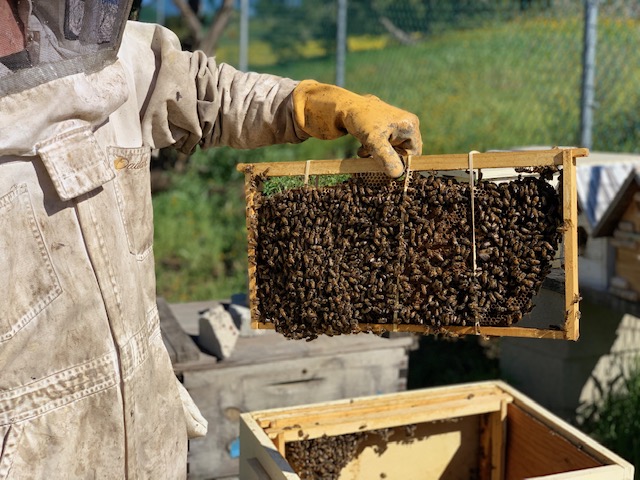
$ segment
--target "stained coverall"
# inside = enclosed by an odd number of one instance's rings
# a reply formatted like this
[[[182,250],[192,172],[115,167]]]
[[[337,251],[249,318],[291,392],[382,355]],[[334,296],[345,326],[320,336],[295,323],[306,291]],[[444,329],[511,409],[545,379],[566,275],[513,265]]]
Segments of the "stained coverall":
[[[363,143],[362,154],[377,157],[390,175],[398,176],[403,170],[394,148],[405,153],[419,153],[422,145],[416,117],[372,97],[364,97],[332,86],[238,71],[199,52],[183,52],[175,35],[161,26],[131,22],[124,27],[131,0],[0,0],[0,271],[4,275],[0,287],[0,479],[42,478],[167,479],[186,478],[187,437],[205,434],[206,423],[176,378],[161,338],[156,300],[153,251],[153,224],[149,172],[151,149],[173,146],[185,152],[218,145],[244,148],[353,134]]]

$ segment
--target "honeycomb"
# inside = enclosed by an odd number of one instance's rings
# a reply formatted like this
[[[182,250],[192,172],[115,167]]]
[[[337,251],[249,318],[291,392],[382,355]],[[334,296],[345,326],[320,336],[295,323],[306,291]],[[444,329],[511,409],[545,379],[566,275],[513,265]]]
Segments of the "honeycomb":
[[[549,271],[561,238],[562,216],[562,199],[549,182],[548,171],[532,175],[521,175],[515,180],[498,184],[481,179],[474,187],[474,223],[471,214],[471,190],[468,183],[432,174],[413,174],[411,178],[398,181],[364,175],[353,176],[334,185],[320,187],[302,186],[267,195],[257,191],[255,198],[256,216],[254,220],[257,309],[260,321],[273,323],[277,331],[290,338],[311,340],[321,334],[332,335],[356,333],[366,324],[414,324],[434,327],[475,325],[486,326],[512,326],[533,308],[532,300]],[[256,187],[265,179],[252,179]]]

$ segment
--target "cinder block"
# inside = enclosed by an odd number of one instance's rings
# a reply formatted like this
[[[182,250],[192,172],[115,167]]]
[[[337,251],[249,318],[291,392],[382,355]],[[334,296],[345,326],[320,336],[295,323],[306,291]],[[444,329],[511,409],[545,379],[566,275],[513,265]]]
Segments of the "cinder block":
[[[244,306],[232,303],[228,307],[227,311],[231,316],[236,326],[240,331],[240,337],[247,337],[263,334],[266,330],[251,329],[251,316],[250,309]]]
[[[227,312],[222,305],[217,305],[202,312],[199,319],[199,338],[198,343],[201,348],[221,360],[228,358],[233,351],[239,336],[239,330],[236,326],[230,313]]]

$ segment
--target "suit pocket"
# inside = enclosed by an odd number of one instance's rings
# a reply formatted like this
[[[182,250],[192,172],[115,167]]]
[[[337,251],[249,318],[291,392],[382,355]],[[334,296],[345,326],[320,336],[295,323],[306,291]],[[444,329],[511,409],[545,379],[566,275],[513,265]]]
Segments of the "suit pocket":
[[[26,326],[62,292],[32,207],[28,190],[26,184],[17,184],[0,198],[0,269],[5,279],[0,284],[0,345],[13,337]]]
[[[144,259],[151,251],[153,244],[153,215],[151,197],[150,172],[150,149],[146,147],[134,148],[109,147],[108,153],[116,169],[115,187],[118,200],[118,206],[126,234],[130,252],[140,260]]]

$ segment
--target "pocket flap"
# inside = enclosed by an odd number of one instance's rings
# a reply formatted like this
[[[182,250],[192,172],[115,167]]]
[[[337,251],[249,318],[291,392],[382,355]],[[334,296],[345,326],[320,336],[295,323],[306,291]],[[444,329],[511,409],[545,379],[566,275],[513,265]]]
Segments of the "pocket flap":
[[[109,164],[106,154],[100,147],[88,123],[79,121],[70,121],[62,132],[38,144],[37,149],[59,195],[62,200],[70,200],[101,186],[115,177],[115,173]]]

